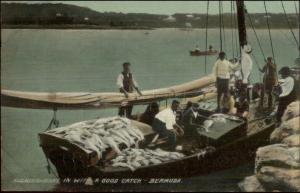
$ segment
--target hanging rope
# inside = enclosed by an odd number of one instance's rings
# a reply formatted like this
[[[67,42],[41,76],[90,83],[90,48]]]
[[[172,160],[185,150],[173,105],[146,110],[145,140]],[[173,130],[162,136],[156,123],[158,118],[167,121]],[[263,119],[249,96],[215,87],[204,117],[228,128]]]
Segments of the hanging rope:
[[[220,42],[220,51],[223,51],[223,46],[222,37],[222,33],[221,18],[221,1],[219,1],[219,28]]]
[[[224,45],[223,43],[224,47],[224,48],[225,53],[227,49],[226,48],[226,39],[225,28],[224,24],[223,9],[223,1],[221,1],[221,18],[222,30],[222,34]]]
[[[205,32],[206,36],[205,47],[205,51],[209,50],[207,49],[208,39],[208,19],[209,5],[209,1],[207,1],[207,5],[206,20],[206,34]],[[207,74],[207,56],[205,53],[205,74]]]
[[[254,59],[256,65],[258,69],[258,73],[260,70],[260,66],[257,59],[256,58],[253,52],[251,52],[251,54]],[[262,82],[262,76],[259,76],[260,82]]]
[[[47,128],[46,127],[46,131],[52,128],[52,124],[53,125],[57,128],[59,125],[59,120],[58,120],[56,115],[57,113],[57,109],[55,106],[53,109],[53,117],[50,122]]]
[[[238,58],[239,50],[240,52],[238,42],[237,27],[237,15],[235,10],[235,6],[233,4],[233,11],[234,19],[234,23],[235,31],[234,29],[235,35],[234,33],[235,39],[235,47],[236,55]]]
[[[261,52],[263,56],[264,60],[266,60],[266,57],[263,50],[259,39],[255,29],[250,15],[247,11],[248,10],[245,11],[249,19],[252,30],[253,30],[258,44]]]
[[[231,17],[230,21],[231,29],[231,39],[232,41],[231,40],[232,45],[232,49],[231,47],[232,51],[232,58],[235,58],[234,45],[234,34],[233,19],[233,3],[231,0],[231,8],[230,15],[231,13],[230,19]]]
[[[295,35],[292,29],[292,27],[288,18],[284,5],[282,0],[281,1],[281,3],[285,16],[286,19],[291,33],[292,33],[294,39],[298,47],[299,47],[299,44]]]
[[[264,0],[264,5],[266,16],[268,29],[270,41],[272,52],[273,59],[275,64],[276,64],[275,59],[275,57],[273,45],[271,34],[269,20],[268,16],[269,17],[267,10],[266,2]]]

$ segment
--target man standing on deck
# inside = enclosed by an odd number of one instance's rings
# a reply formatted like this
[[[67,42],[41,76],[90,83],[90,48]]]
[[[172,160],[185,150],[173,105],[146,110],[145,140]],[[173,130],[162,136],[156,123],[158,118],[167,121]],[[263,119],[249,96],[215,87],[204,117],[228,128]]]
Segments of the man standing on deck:
[[[117,85],[119,88],[121,93],[124,93],[125,97],[128,98],[128,93],[132,93],[134,89],[135,89],[141,97],[142,94],[138,88],[138,84],[137,83],[133,77],[132,73],[130,71],[130,64],[129,62],[125,62],[124,64],[123,62],[123,70],[119,75],[117,79]],[[119,108],[119,112],[118,114],[119,116],[123,116],[125,115],[128,119],[129,117],[130,119],[133,106],[132,105],[128,105],[126,106],[122,106]]]
[[[215,63],[213,69],[213,74],[214,74],[216,78],[217,96],[217,111],[220,111],[220,99],[222,95],[227,93],[229,88],[229,84],[230,74],[231,70],[235,69],[239,65],[238,63],[234,64],[225,59],[225,51],[224,53],[223,51],[219,53],[219,57],[217,61]]]
[[[276,66],[272,61],[272,57],[269,57],[268,56],[266,65],[261,69],[258,69],[263,73],[264,73],[263,79],[264,87],[262,91],[261,97],[260,106],[263,107],[264,96],[265,92],[268,96],[268,108],[270,109],[272,106],[272,94],[273,88],[277,83],[277,79]]]

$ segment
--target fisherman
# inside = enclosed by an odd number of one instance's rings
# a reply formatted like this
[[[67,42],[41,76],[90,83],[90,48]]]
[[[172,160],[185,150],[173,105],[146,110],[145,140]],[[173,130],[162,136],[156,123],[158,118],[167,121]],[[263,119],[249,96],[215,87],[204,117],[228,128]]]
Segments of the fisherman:
[[[277,123],[280,124],[281,122],[281,118],[288,105],[292,102],[297,99],[297,97],[295,87],[295,81],[293,77],[291,77],[291,72],[289,67],[282,67],[279,72],[282,78],[283,79],[279,80],[280,89],[279,93],[280,93],[279,97],[279,101],[276,118],[277,119]]]
[[[200,52],[200,49],[198,45],[196,45],[195,51],[198,52]]]
[[[167,108],[157,114],[154,119],[152,126],[154,131],[156,131],[160,136],[161,137],[167,137],[168,139],[168,144],[171,151],[173,151],[177,149],[176,144],[176,136],[182,136],[184,133],[183,129],[176,123],[176,112],[179,106],[179,101],[175,100],[173,100],[170,108]]]
[[[235,115],[244,119],[247,120],[247,119],[249,112],[249,104],[247,100],[247,94],[245,91],[241,93],[241,94],[235,103],[235,107],[234,114],[237,114]]]
[[[159,112],[159,107],[158,103],[154,102],[150,104],[149,104],[146,109],[144,113],[141,116],[139,120],[141,122],[145,123],[149,125],[152,125],[156,114]]]
[[[197,124],[197,121],[199,117],[200,116],[198,112],[199,106],[199,104],[197,103],[192,103],[191,107],[184,113],[182,119],[182,123],[184,127],[185,133],[185,135],[192,136],[195,134],[196,128],[198,128],[200,124]]]
[[[223,93],[227,93],[228,91],[230,75],[231,70],[232,70],[238,67],[239,64],[238,63],[234,64],[225,59],[226,54],[223,51],[219,53],[219,58],[215,63],[213,69],[213,74],[214,74],[216,78],[217,96],[217,110],[219,113],[220,109],[220,100],[221,96]]]
[[[272,106],[272,99],[273,101],[272,92],[274,87],[277,83],[277,77],[276,68],[276,64],[273,63],[272,58],[273,57],[268,57],[267,60],[267,62],[264,67],[259,69],[263,74],[264,72],[263,81],[264,86],[262,91],[261,96],[260,106],[263,107],[263,104],[265,92],[268,96],[268,108],[270,109]]]
[[[213,50],[212,51],[213,47],[212,45],[211,45],[209,45],[209,50],[207,51],[212,52]]]
[[[124,64],[123,62],[123,70],[119,75],[117,78],[117,85],[119,88],[121,93],[124,93],[125,97],[128,98],[128,93],[132,93],[134,88],[141,97],[142,95],[142,94],[138,88],[138,85],[130,71],[130,64],[129,62],[125,62]],[[128,119],[129,117],[130,119],[133,106],[132,105],[129,105],[125,106],[121,106],[119,109],[119,116],[123,116],[125,115]]]
[[[228,93],[224,93],[221,98],[221,102],[220,106],[221,110],[221,113],[226,114],[234,114],[235,102],[234,98],[230,92],[226,92]]]

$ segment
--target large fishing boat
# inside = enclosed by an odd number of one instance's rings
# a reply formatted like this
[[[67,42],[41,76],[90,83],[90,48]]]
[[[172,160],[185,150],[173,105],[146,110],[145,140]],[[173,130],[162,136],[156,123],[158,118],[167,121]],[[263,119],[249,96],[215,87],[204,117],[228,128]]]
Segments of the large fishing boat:
[[[164,139],[157,139],[156,134],[150,125],[139,122],[138,115],[135,121],[117,117],[118,121],[126,122],[127,126],[134,128],[139,140],[128,144],[120,142],[118,146],[108,145],[100,151],[94,148],[86,148],[81,143],[75,142],[66,137],[66,133],[75,128],[79,125],[87,131],[100,122],[103,126],[104,132],[111,132],[105,127],[113,123],[100,120],[91,120],[59,128],[52,129],[39,133],[40,145],[46,156],[56,168],[60,179],[70,178],[74,179],[90,177],[94,179],[105,177],[141,177],[145,178],[162,177],[182,177],[207,173],[235,166],[254,159],[256,148],[268,144],[269,134],[273,131],[275,122],[269,112],[257,111],[258,101],[251,101],[250,106],[250,116],[248,120],[234,116],[222,115],[222,122],[215,121],[208,131],[201,129],[197,130],[197,134],[191,137],[183,136],[178,141],[183,147],[179,154],[173,154],[163,150],[166,144]],[[119,107],[123,105],[144,105],[156,101],[160,101],[170,98],[181,98],[181,105],[183,109],[188,101],[200,103],[215,104],[216,93],[214,88],[215,78],[209,75],[194,81],[167,88],[144,91],[142,97],[132,92],[127,99],[120,93],[44,93],[1,90],[1,105],[4,106],[20,108],[51,109],[55,111],[62,109],[95,109]],[[134,148],[137,155],[158,156],[156,160],[140,164],[135,163],[134,167],[114,164],[124,154]],[[245,10],[243,1],[236,1],[240,48],[244,47],[247,43],[245,23]],[[209,105],[201,105],[199,112],[201,118],[198,123],[203,125],[206,120],[211,120],[216,110]],[[51,122],[58,125],[55,114]],[[103,133],[102,139],[108,141]],[[165,159],[164,154],[172,157]]]

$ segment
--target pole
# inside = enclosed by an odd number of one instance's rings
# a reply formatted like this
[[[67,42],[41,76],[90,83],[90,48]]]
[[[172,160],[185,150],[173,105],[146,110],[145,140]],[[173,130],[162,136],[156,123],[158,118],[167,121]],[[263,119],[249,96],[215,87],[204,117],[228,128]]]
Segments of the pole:
[[[239,37],[240,47],[242,48],[243,46],[247,44],[246,32],[245,21],[245,14],[244,1],[242,0],[238,0],[237,2],[236,0],[237,10],[238,27]]]

